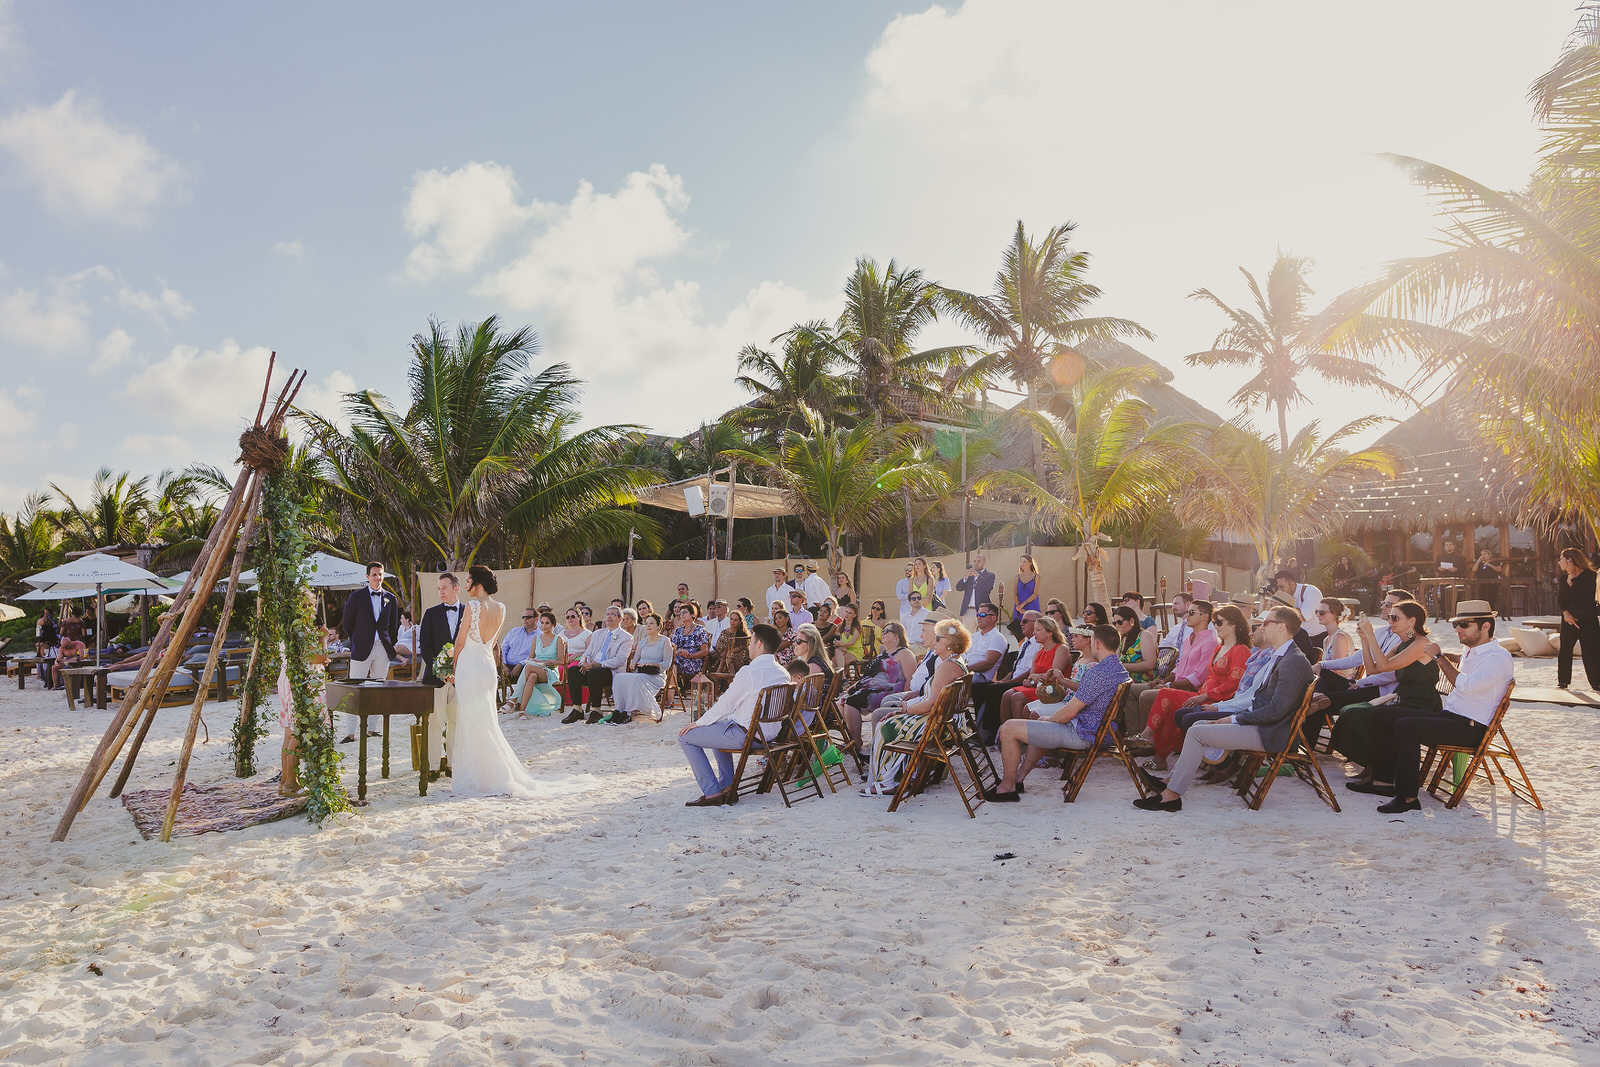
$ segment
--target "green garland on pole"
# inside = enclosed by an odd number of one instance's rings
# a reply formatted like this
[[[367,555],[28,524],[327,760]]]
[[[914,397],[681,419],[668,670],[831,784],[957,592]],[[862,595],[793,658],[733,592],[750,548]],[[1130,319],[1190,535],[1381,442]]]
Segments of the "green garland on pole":
[[[323,700],[325,673],[311,662],[323,655],[323,642],[314,618],[314,599],[300,564],[311,549],[303,525],[304,509],[295,492],[295,475],[280,469],[265,473],[261,499],[262,557],[258,565],[262,608],[258,631],[257,669],[249,683],[261,697],[255,708],[263,708],[268,687],[277,677],[281,666],[286,669],[293,706],[292,718],[297,745],[298,775],[308,800],[307,817],[318,823],[333,814],[351,809],[340,779],[341,760]]]
[[[233,725],[230,749],[234,761],[236,777],[244,778],[252,777],[259,772],[255,760],[255,747],[268,728],[268,695],[270,691],[269,679],[275,679],[280,668],[278,636],[272,613],[266,611],[266,598],[258,595],[257,610],[251,618],[249,629],[256,651],[249,666],[238,704],[239,712]]]

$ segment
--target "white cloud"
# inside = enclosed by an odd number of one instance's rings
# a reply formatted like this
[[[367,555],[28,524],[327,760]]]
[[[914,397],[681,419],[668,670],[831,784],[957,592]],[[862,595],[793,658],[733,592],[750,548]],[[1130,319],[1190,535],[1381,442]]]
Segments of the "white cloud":
[[[135,339],[120,327],[112,330],[101,340],[96,349],[96,357],[89,369],[90,374],[98,375],[125,362],[133,354]]]
[[[42,390],[31,379],[0,391],[0,444],[9,448],[29,442],[38,426],[44,399]]]
[[[175,345],[165,358],[147,363],[130,375],[119,397],[145,411],[160,411],[171,425],[206,431],[242,430],[255,416],[270,355],[269,349],[259,346],[245,348],[228,338],[217,347],[203,350],[193,345]],[[353,379],[337,370],[328,373],[319,385],[306,385],[296,402],[300,407],[322,411],[338,393],[354,389]],[[274,396],[284,380],[281,359],[274,383]]]
[[[93,102],[79,102],[71,89],[54,104],[21,106],[0,121],[0,147],[10,151],[24,176],[38,188],[46,204],[57,213],[70,218],[98,219],[129,224],[143,223],[153,207],[181,192],[182,168],[148,142],[140,130],[115,126]]]
[[[302,241],[298,238],[290,240],[277,242],[271,247],[271,251],[286,258],[295,259],[303,258],[305,250]]]
[[[0,293],[0,336],[23,346],[50,352],[63,352],[85,347],[88,341],[90,309],[83,296],[84,283],[92,281],[109,282],[115,277],[102,265],[56,280],[45,287]]]
[[[130,467],[145,469],[181,469],[196,461],[197,454],[193,445],[184,437],[174,434],[146,432],[129,435],[123,439],[119,447],[119,452],[123,462]]]
[[[516,203],[518,188],[510,169],[497,164],[472,162],[450,173],[432,170],[416,174],[402,215],[409,236],[422,241],[408,255],[404,274],[411,281],[425,281],[448,274],[459,274],[477,266],[501,239],[519,227],[531,213]]]
[[[115,297],[119,305],[141,311],[158,323],[164,325],[169,317],[179,320],[187,319],[193,312],[193,307],[180,293],[170,288],[162,281],[160,294],[136,291],[124,285]]]

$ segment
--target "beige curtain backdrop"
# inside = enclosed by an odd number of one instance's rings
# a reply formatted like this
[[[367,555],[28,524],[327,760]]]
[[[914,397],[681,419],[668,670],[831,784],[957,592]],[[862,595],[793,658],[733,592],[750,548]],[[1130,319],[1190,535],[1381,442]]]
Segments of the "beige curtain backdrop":
[[[558,620],[564,619],[564,610],[580,599],[593,608],[595,620],[603,620],[605,609],[610,600],[621,595],[623,563],[597,565],[562,567],[539,567],[533,569],[533,587],[534,603],[547,602],[556,611]]]
[[[633,574],[631,607],[640,599],[648,599],[657,612],[664,614],[669,603],[677,597],[677,583],[684,582],[689,585],[691,597],[704,606],[714,595],[715,562],[708,560],[635,560],[632,565]]]
[[[506,606],[506,617],[500,631],[501,637],[512,628],[521,625],[521,611],[535,602],[531,599],[532,575],[531,570],[494,570],[499,589],[494,598]],[[438,593],[437,573],[432,572],[418,572],[420,610],[424,611],[441,602]],[[457,572],[457,577],[462,579],[463,595],[465,590],[465,572]]]

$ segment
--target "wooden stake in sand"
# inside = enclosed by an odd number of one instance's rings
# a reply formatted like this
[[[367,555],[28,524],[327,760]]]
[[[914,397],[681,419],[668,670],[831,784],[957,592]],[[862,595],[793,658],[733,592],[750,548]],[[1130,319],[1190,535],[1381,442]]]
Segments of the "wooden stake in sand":
[[[187,642],[197,628],[200,612],[212,593],[224,561],[235,552],[236,539],[258,494],[253,486],[262,471],[281,465],[288,454],[288,442],[282,435],[282,424],[307,374],[302,371],[292,372],[265,422],[261,422],[275,364],[273,352],[256,421],[240,437],[242,471],[184,585],[175,596],[172,609],[163,615],[160,629],[118,711],[114,715],[70,799],[51,841],[63,841],[75,818],[91,798],[131,734],[139,711],[145,711],[144,721],[117,783],[117,793],[125,784],[145,734],[186,651]],[[194,724],[190,726],[186,756],[192,745]],[[215,641],[208,672],[215,661],[218,646]],[[203,701],[205,685],[200,685],[197,704]],[[219,642],[226,625],[219,625]],[[230,602],[236,582],[230,583]]]

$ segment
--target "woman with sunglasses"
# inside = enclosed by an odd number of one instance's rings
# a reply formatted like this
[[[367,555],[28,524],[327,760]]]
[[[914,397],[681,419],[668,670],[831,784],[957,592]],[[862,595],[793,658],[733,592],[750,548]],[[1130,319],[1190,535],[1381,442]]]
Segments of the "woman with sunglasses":
[[[1340,660],[1353,655],[1355,649],[1354,642],[1350,635],[1340,628],[1347,610],[1342,602],[1331,598],[1323,598],[1316,611],[1318,621],[1326,630],[1321,643],[1322,654],[1319,663]],[[1356,673],[1355,668],[1340,670],[1319,670],[1317,691],[1326,693],[1339,692],[1349,687]]]
[[[910,651],[904,629],[898,622],[890,622],[883,627],[881,651],[864,667],[862,678],[851,687],[843,702],[843,710],[859,769],[865,770],[866,758],[860,751],[863,715],[873,715],[888,695],[905,691],[916,668],[916,659]]]
[[[567,652],[567,660],[565,666],[569,667],[580,659],[589,639],[589,631],[584,625],[581,607],[576,606],[565,611],[565,621],[561,636]]]
[[[834,647],[834,666],[841,670],[853,662],[864,662],[876,655],[876,628],[869,623],[861,623],[858,619],[855,604],[841,604],[839,610],[841,620]]]
[[[885,600],[877,599],[870,604],[868,616],[866,621],[881,632],[890,621],[886,613]]]
[[[1376,638],[1370,619],[1363,615],[1358,623],[1368,673],[1393,672],[1396,679],[1395,700],[1384,705],[1358,704],[1346,707],[1334,722],[1331,748],[1363,768],[1363,773],[1346,784],[1351,791],[1392,796],[1393,782],[1374,781],[1370,769],[1381,745],[1391,745],[1391,739],[1379,724],[1394,716],[1397,707],[1437,714],[1442,708],[1442,697],[1437,688],[1441,669],[1429,650],[1426,609],[1414,600],[1398,603],[1384,616],[1400,644],[1386,655]]]
[[[1090,602],[1085,606],[1081,620],[1081,624],[1092,629],[1097,626],[1111,624],[1106,608],[1100,602]]]
[[[1203,686],[1198,693],[1170,687],[1160,690],[1148,718],[1147,738],[1154,750],[1154,757],[1145,770],[1167,771],[1167,758],[1182,748],[1183,734],[1175,721],[1180,709],[1199,707],[1205,704],[1215,704],[1233,697],[1241,684],[1251,650],[1249,624],[1239,607],[1229,604],[1216,609],[1213,615],[1213,625],[1219,641],[1217,649],[1212,657]]]
[[[603,624],[599,621],[595,620],[593,616],[593,610],[585,604],[580,609],[582,623],[585,629],[591,632],[598,630]]]
[[[1158,642],[1153,630],[1142,628],[1140,615],[1132,608],[1126,605],[1120,605],[1112,611],[1111,624],[1117,631],[1121,640],[1118,656],[1134,683],[1148,683],[1155,681],[1158,653]]]
[[[1023,719],[1034,717],[1027,706],[1037,699],[1037,686],[1053,675],[1061,678],[1071,674],[1072,656],[1066,641],[1064,629],[1055,617],[1046,614],[1035,620],[1033,634],[1036,650],[1026,679],[1023,684],[1006,691],[1000,703],[1000,723],[1018,718]]]
[[[779,647],[773,654],[779,664],[785,666],[794,658],[793,643],[796,633],[788,611],[780,607],[774,606],[771,618],[771,624],[778,632],[781,639]]]
[[[711,654],[710,675],[721,691],[737,671],[750,662],[749,644],[750,632],[743,610],[729,614],[729,624],[719,636]],[[740,600],[741,607],[749,606],[748,600]]]

